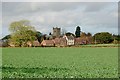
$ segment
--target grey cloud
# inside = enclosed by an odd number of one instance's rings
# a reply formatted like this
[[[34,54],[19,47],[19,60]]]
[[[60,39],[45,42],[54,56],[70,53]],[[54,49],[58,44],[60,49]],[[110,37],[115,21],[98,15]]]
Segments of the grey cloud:
[[[42,12],[40,13],[44,12],[53,11],[59,12],[58,11],[70,10],[75,9],[79,6],[80,3],[75,3],[77,2],[73,3],[69,2],[68,3],[64,2],[52,2],[54,3],[48,2],[26,2],[28,3],[24,2],[10,2],[12,3],[8,2],[3,2],[3,6],[2,4],[3,8],[3,11],[5,15],[13,15],[12,13],[13,13],[18,14],[18,15],[26,13],[26,12],[29,13]],[[12,12],[11,14],[11,10]]]
[[[42,12],[40,13],[45,12],[47,12],[52,11],[57,12],[61,11],[59,12],[63,11],[74,10],[79,8],[79,10],[83,10],[87,12],[95,11],[99,11],[103,9],[107,6],[110,5],[110,2],[104,3],[106,2],[10,2],[12,3],[8,2],[3,2],[3,11],[5,15],[12,15],[10,16],[14,15],[12,13],[13,13],[17,14],[18,15],[28,13],[26,14],[31,13]],[[11,10],[13,12],[11,13]]]
[[[87,12],[95,12],[100,11],[109,6],[113,5],[114,2],[88,2],[90,3],[86,3],[85,10]]]
[[[90,1],[86,0],[3,0],[3,2],[118,2],[120,0],[88,0]]]
[[[52,31],[52,27],[56,27],[57,26],[63,28],[64,28],[68,31],[70,31],[74,33],[75,29],[75,28],[77,25],[81,26],[82,30],[88,32],[94,33],[100,31],[98,30],[105,31],[109,31],[115,33],[117,33],[117,31],[115,31],[117,28],[117,15],[116,17],[117,10],[116,4],[112,3],[91,3],[93,2],[87,3],[83,2],[79,3],[62,3],[64,2],[58,3],[60,2],[56,3],[57,2],[50,3],[38,2],[40,3],[32,2],[34,3],[30,2],[24,3],[26,2],[18,3],[17,2],[11,3],[5,3],[7,2],[3,3],[3,21],[2,26],[7,28],[4,28],[5,31],[8,28],[10,23],[17,20],[17,21],[23,19],[27,19],[31,21],[34,26],[35,26],[36,30],[38,30],[44,33],[48,33]],[[6,34],[7,30],[6,32],[3,34]]]

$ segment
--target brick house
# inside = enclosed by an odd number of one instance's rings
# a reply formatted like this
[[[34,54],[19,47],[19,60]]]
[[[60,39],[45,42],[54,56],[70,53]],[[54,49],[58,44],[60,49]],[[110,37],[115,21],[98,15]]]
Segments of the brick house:
[[[61,38],[57,38],[53,39],[53,41],[55,45],[55,46],[59,47],[60,45]]]
[[[39,41],[35,40],[37,41],[33,41],[33,46],[35,47],[39,47],[40,45]]]
[[[60,38],[60,46],[64,46],[62,47],[67,46],[67,42],[66,38]]]
[[[75,45],[87,44],[87,39],[83,38],[75,38]]]
[[[92,37],[81,37],[79,38],[75,38],[75,45],[87,44],[91,44],[92,42]]]
[[[52,40],[44,40],[41,42],[41,46],[55,46],[54,41]]]
[[[69,46],[74,45],[74,37],[72,35],[68,36],[65,35],[61,38],[57,38],[53,39],[55,46]]]
[[[27,43],[27,47],[33,47],[31,46],[38,47],[40,46],[39,40],[38,42],[37,40],[32,42],[28,41]]]
[[[32,47],[32,44],[29,40],[27,43],[27,47]]]

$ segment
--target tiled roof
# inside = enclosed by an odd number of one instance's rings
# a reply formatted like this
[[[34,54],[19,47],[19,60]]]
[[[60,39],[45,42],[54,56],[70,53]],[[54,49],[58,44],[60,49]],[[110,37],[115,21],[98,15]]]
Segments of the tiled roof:
[[[60,42],[60,38],[56,38],[53,40],[55,44],[59,44]]]
[[[74,40],[74,37],[72,36],[68,36],[66,37],[70,40]]]
[[[37,41],[33,41],[33,45],[36,46],[40,46],[40,43]]]
[[[84,40],[86,39],[80,38],[75,38],[75,42],[79,42]]]
[[[47,44],[54,44],[54,41],[52,40],[45,40],[43,41]]]

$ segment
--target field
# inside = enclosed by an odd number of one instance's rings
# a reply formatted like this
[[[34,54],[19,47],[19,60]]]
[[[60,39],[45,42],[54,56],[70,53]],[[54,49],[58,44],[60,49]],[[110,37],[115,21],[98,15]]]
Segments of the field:
[[[117,78],[118,76],[118,48],[108,48],[110,47],[104,48],[101,47],[97,48],[92,48],[88,47],[84,48],[41,48],[37,47],[39,48],[2,48],[2,77],[5,78],[5,77],[12,78],[53,78]]]

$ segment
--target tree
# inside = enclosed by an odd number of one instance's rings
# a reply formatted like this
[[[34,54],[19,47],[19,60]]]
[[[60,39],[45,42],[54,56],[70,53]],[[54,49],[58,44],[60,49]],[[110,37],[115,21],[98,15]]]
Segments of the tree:
[[[49,34],[50,35],[52,35],[51,31]]]
[[[6,35],[6,36],[1,39],[3,40],[7,40],[11,38],[11,35]]]
[[[92,34],[88,32],[89,33],[81,32],[80,37],[92,37]]]
[[[93,35],[89,32],[85,35],[87,35],[87,39],[89,44],[93,43],[94,42],[92,36]]]
[[[120,35],[117,35],[113,34],[113,39],[114,39],[113,43],[117,44],[120,43]]]
[[[35,30],[33,26],[31,26],[30,22],[27,20],[20,20],[22,21],[17,21],[13,22],[10,24],[10,28],[9,29],[12,33],[11,37],[10,42],[16,46],[27,46],[27,42],[30,41],[32,43],[36,38]]]
[[[92,42],[92,34],[90,33],[81,32],[80,37],[81,38],[86,41],[86,44],[91,44]]]
[[[87,34],[88,37],[91,37],[92,35],[89,31]]]
[[[1,39],[2,45],[3,47],[7,47],[9,42],[9,40],[11,37],[10,33],[9,35],[7,35]]]
[[[38,31],[36,33],[37,40],[41,43],[43,39],[42,38],[42,33]]]
[[[77,26],[76,29],[75,34],[77,38],[80,37],[81,30],[79,26]]]
[[[120,41],[120,35],[117,35],[113,34],[113,39],[114,39],[118,41]]]
[[[80,37],[87,37],[87,34],[85,32],[81,32]]]
[[[108,32],[103,32],[99,33],[96,33],[93,37],[95,42],[96,41],[98,43],[102,43],[100,44],[107,43],[111,43],[113,41],[112,34],[111,34]]]

